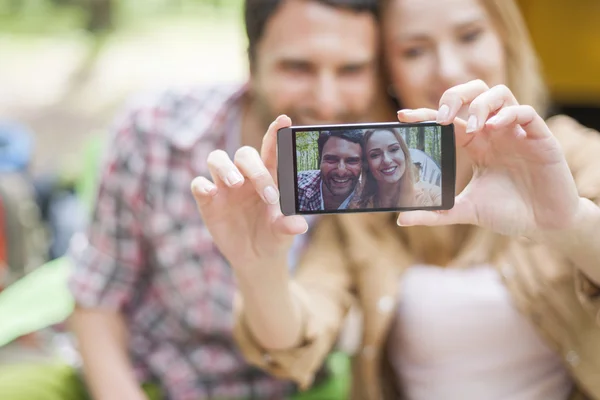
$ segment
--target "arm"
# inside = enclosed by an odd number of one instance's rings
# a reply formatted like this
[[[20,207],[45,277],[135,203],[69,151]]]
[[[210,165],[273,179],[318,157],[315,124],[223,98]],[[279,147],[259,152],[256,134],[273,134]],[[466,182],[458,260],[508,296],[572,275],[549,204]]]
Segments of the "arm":
[[[235,336],[242,351],[250,362],[281,378],[293,379],[303,388],[309,387],[317,370],[322,364],[336,341],[353,298],[351,291],[352,283],[349,261],[344,255],[340,232],[335,217],[325,217],[317,224],[309,246],[301,260],[293,282],[284,272],[270,277],[240,277],[239,294],[236,304],[236,319]]]
[[[580,211],[571,229],[554,232],[544,232],[536,239],[549,247],[557,250],[567,258],[589,279],[597,286],[600,287],[600,207],[590,200],[584,197],[580,201]]]
[[[78,342],[83,360],[85,377],[94,398],[102,400],[122,398],[141,399],[146,398],[141,391],[128,357],[128,332],[123,313],[135,292],[140,275],[145,265],[141,224],[138,212],[141,184],[144,166],[143,157],[139,149],[143,149],[139,133],[133,128],[135,121],[130,116],[116,131],[112,145],[107,148],[107,157],[99,183],[99,188],[94,211],[86,235],[76,236],[69,251],[76,269],[68,282],[77,306],[70,323]]]
[[[232,161],[227,153],[219,150],[211,152],[207,160],[213,181],[201,176],[192,181],[192,188],[201,216],[216,246],[228,261],[237,278],[240,291],[236,299],[237,318],[234,334],[242,351],[250,362],[267,370],[275,376],[291,378],[305,388],[312,383],[315,371],[321,367],[341,328],[343,317],[350,305],[351,276],[336,218],[323,217],[295,275],[294,282],[289,279],[286,259],[294,236],[307,231],[307,223],[301,216],[283,216],[278,202],[276,137],[278,130],[292,125],[288,117],[280,116],[270,126],[264,138],[260,155],[254,148],[243,147],[238,150]]]
[[[93,398],[99,400],[108,400],[118,398],[136,400],[146,399],[134,375],[132,366],[128,358],[127,347],[128,334],[126,326],[120,313],[98,309],[87,309],[77,308],[71,318],[70,326],[78,340],[79,348],[83,361],[84,372],[89,389]]]
[[[579,204],[579,211],[570,229],[540,234],[536,239],[566,256],[578,269],[586,277],[597,286],[600,286],[600,206],[600,157],[600,134],[593,130],[584,128],[575,121],[567,117],[560,116],[549,119],[548,124],[559,140],[562,146],[571,169],[581,198]]]

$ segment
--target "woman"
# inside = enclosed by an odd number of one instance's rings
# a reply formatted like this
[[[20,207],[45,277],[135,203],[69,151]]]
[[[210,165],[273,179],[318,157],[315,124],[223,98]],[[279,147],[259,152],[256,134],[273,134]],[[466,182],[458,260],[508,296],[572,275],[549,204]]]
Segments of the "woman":
[[[359,399],[600,399],[600,208],[600,160],[600,137],[562,116],[544,122],[543,99],[533,52],[514,2],[506,0],[388,0],[384,5],[384,35],[387,63],[394,89],[405,109],[397,115],[403,123],[435,119],[442,124],[455,123],[457,147],[457,195],[455,208],[446,212],[415,211],[401,214],[398,219],[388,214],[356,214],[323,219],[311,237],[312,241],[292,281],[286,269],[286,254],[292,236],[307,230],[303,217],[282,217],[278,205],[266,205],[256,193],[274,183],[276,164],[275,143],[277,130],[292,123],[287,117],[279,117],[266,133],[262,156],[240,153],[240,162],[212,166],[217,171],[239,170],[251,180],[231,188],[214,175],[219,187],[201,177],[193,185],[199,209],[213,237],[235,271],[239,283],[237,340],[248,360],[278,376],[290,378],[306,388],[336,340],[350,306],[357,303],[362,313],[361,347],[354,360],[353,398]]]
[[[366,160],[363,167],[361,186],[349,206],[350,209],[412,207],[437,206],[441,205],[441,190],[433,185],[426,185],[421,182],[416,182],[413,163],[405,141],[397,129],[378,129],[365,132],[363,140],[363,159]]]
[[[350,204],[348,208],[392,208],[398,206],[411,207],[415,202],[415,194],[412,176],[412,163],[409,150],[404,140],[398,131],[394,129],[378,129],[366,131],[363,138],[363,156],[364,164],[361,185],[355,197]]]

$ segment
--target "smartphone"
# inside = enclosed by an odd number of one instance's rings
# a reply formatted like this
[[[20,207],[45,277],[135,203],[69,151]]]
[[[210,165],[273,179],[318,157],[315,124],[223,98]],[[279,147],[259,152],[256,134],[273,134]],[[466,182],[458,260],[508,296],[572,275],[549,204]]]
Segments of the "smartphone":
[[[405,211],[410,210],[446,210],[454,207],[455,187],[455,141],[453,125],[440,125],[434,122],[415,123],[383,123],[301,126],[296,126],[280,129],[277,136],[278,181],[281,210],[284,215],[340,214],[344,213]]]

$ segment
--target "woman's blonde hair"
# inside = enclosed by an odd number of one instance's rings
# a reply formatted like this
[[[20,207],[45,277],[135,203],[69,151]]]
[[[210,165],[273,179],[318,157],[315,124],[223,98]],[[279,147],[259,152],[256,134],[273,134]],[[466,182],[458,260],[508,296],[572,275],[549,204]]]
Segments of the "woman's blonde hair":
[[[362,174],[361,185],[358,191],[358,199],[355,204],[360,208],[365,208],[371,206],[377,206],[378,184],[373,175],[368,165],[367,143],[374,133],[382,131],[392,133],[397,140],[404,155],[406,165],[404,175],[400,178],[399,189],[399,196],[397,204],[400,208],[410,206],[414,203],[414,175],[410,152],[404,139],[397,129],[388,128],[366,130],[363,139],[362,153],[363,157],[363,170]]]
[[[524,19],[517,4],[514,0],[479,0],[490,16],[503,41],[506,57],[508,78],[507,85],[515,95],[520,104],[532,105],[542,117],[546,116],[548,104],[547,91],[543,79],[540,64],[536,54]]]

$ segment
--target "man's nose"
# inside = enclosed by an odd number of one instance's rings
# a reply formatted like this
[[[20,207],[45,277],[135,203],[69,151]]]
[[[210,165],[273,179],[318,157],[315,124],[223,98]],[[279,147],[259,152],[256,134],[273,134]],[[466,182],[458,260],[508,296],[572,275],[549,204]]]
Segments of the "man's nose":
[[[336,75],[332,72],[328,71],[324,71],[318,77],[314,91],[315,92],[314,99],[314,111],[318,119],[324,122],[337,122],[336,119],[338,114],[338,110],[340,106],[339,90]]]

